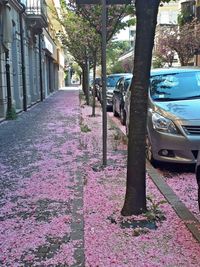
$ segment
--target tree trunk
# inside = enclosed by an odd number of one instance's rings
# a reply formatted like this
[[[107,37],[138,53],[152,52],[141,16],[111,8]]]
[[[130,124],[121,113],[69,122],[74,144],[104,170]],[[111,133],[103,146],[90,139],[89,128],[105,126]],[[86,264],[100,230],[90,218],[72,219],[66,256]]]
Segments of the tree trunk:
[[[181,66],[186,66],[187,65],[185,61],[185,58],[180,56],[179,57],[179,58]]]
[[[86,60],[84,65],[82,67],[82,87],[85,97],[87,106],[88,104],[89,106],[89,78],[88,80],[89,76],[88,69],[87,60]]]
[[[121,214],[125,216],[140,214],[146,210],[146,165],[145,152],[147,111],[148,99],[148,92],[152,55],[152,51],[154,43],[154,39],[157,16],[160,0],[136,0],[136,16],[137,20],[136,37],[136,42],[134,60],[133,80],[131,86],[130,116],[129,131],[128,151],[127,174],[127,183],[125,201]]]
[[[86,80],[85,82],[86,75],[85,71],[85,67],[83,64],[82,69],[82,89],[85,96],[86,94],[85,90],[86,86]]]
[[[93,94],[92,109],[92,116],[95,116],[95,97],[96,91],[94,90],[96,90],[95,86],[96,72],[96,54],[94,51],[93,59],[94,57],[93,72]]]

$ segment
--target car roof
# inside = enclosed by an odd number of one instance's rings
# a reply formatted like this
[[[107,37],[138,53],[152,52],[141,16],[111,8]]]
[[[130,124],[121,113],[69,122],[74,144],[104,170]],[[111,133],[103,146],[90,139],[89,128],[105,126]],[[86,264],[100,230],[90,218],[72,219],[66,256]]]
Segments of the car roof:
[[[196,72],[200,71],[200,68],[194,67],[179,67],[175,68],[164,68],[152,69],[151,72],[151,76],[166,74],[182,73],[187,72]]]
[[[124,79],[126,79],[124,80],[129,79],[133,77],[133,74],[129,74],[129,75],[122,76],[121,75],[120,80]]]
[[[119,77],[123,76],[132,75],[131,73],[115,73],[117,74],[111,74],[106,76],[109,77],[114,77],[112,76],[117,77],[119,76]]]

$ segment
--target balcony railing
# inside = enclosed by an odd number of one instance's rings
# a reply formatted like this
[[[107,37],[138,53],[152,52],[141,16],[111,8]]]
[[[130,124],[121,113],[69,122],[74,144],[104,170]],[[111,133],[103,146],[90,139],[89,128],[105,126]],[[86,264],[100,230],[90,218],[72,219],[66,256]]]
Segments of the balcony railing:
[[[47,8],[45,0],[23,0],[24,3],[26,7],[26,11],[25,11],[28,16],[29,19],[33,21],[34,20],[38,21],[39,25],[38,23],[39,28],[47,27]]]
[[[47,15],[47,11],[46,4],[44,0],[26,0],[26,12],[27,14],[44,15],[46,16]]]

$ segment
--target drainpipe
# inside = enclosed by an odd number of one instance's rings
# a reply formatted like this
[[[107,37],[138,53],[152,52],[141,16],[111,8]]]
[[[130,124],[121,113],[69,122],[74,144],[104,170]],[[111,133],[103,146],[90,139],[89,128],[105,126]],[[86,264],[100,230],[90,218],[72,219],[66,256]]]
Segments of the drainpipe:
[[[7,91],[7,116],[12,113],[12,99],[11,88],[10,75],[10,71],[9,56],[9,50],[6,50],[5,55],[6,65],[5,63],[6,73]]]
[[[41,37],[41,33],[39,33],[39,61],[40,77],[40,98],[42,102],[44,98],[43,91],[43,81],[42,77],[43,79],[42,74],[42,52]]]
[[[26,111],[27,111],[27,96],[26,79],[25,65],[24,48],[24,43],[23,41],[24,37],[23,35],[24,31],[23,26],[22,15],[25,11],[26,10],[26,6],[22,3],[20,2],[23,8],[22,9],[20,12],[19,16],[20,28],[20,33],[21,49],[21,59],[22,77],[23,93],[23,110]]]
[[[3,15],[6,17],[3,17],[3,19],[4,23],[2,32],[3,34],[3,38],[2,42],[5,52],[5,67],[6,73],[5,71],[6,76],[7,94],[7,109],[6,118],[8,119],[12,119],[13,112],[12,99],[11,82],[10,71],[9,52],[9,45],[12,41],[11,34],[12,28],[11,21],[7,19],[10,15],[8,11],[9,10],[10,12],[10,6],[7,0],[4,3]]]

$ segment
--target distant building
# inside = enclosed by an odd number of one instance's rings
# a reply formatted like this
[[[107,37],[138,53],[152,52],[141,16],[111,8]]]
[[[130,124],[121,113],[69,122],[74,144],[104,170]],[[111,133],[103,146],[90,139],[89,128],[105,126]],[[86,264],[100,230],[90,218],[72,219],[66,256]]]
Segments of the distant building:
[[[152,61],[153,63],[156,58],[154,56],[155,52],[157,48],[158,41],[163,32],[163,30],[169,29],[169,31],[173,31],[173,28],[178,26],[178,16],[180,12],[180,1],[172,1],[168,3],[164,3],[160,5],[157,20],[157,24],[154,42],[154,48]],[[175,53],[173,64],[174,65],[180,65],[177,54]]]
[[[164,3],[160,5],[157,20],[157,25],[172,25],[170,24],[176,25],[178,21],[178,15],[180,11],[180,7],[179,2],[181,1],[171,1],[168,3]]]
[[[157,30],[156,35],[158,38],[159,32],[159,31],[163,25],[164,26],[169,25],[171,28],[171,25],[177,25],[178,12],[179,13],[180,12],[180,8],[179,1],[172,1],[172,2],[161,4],[161,6],[159,8],[157,20]],[[129,29],[129,39],[131,43],[132,48],[131,51],[128,52],[120,57],[119,60],[123,65],[132,64],[134,55],[134,51],[136,32],[136,26],[131,26]],[[156,44],[156,39],[155,42]]]
[[[136,30],[136,26],[134,25],[135,26],[130,26],[129,29],[129,39],[131,47],[134,49],[135,45]]]
[[[136,26],[134,25],[130,25],[132,26],[126,27],[126,28],[122,30],[113,37],[113,40],[116,41],[129,41],[132,48],[134,46],[136,30]],[[128,16],[123,20],[125,21],[131,18]]]

